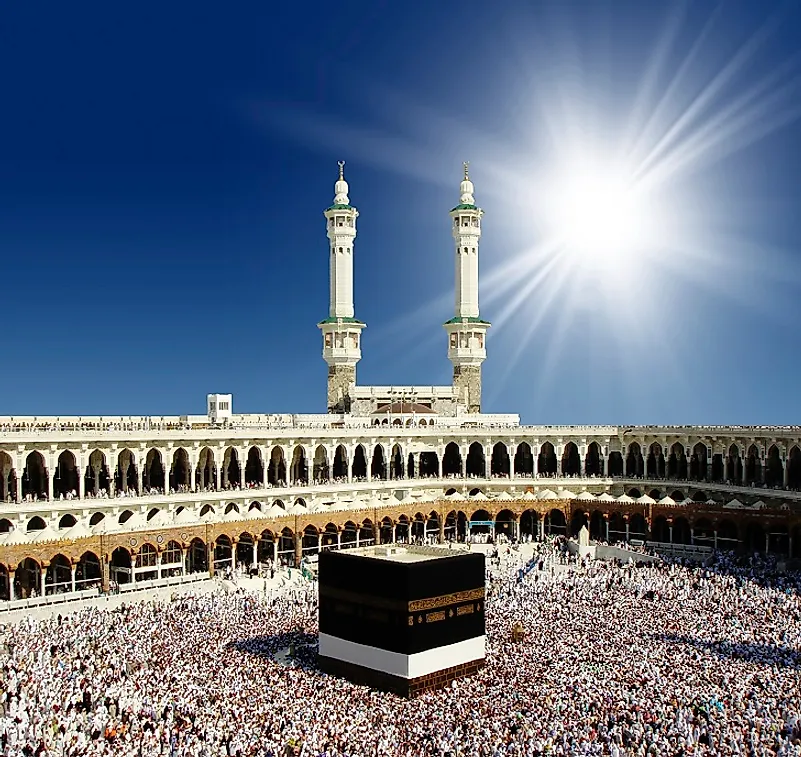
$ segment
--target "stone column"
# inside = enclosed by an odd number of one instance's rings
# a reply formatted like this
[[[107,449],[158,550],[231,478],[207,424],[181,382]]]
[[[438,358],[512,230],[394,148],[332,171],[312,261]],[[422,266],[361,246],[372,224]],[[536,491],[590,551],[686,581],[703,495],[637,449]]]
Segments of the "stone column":
[[[695,544],[694,528],[692,525],[690,528],[690,542],[691,546],[694,546]]]
[[[391,539],[391,541],[393,544],[397,542],[396,535],[396,524],[393,520],[392,526]]]
[[[15,468],[14,474],[15,478],[16,490],[16,503],[21,503],[22,491],[22,475],[18,473]]]
[[[274,537],[273,542],[273,564],[275,569],[279,568],[278,567],[279,559],[279,542],[278,537]]]
[[[76,592],[76,579],[77,563],[71,563],[71,592],[74,593]]]
[[[724,481],[727,482],[731,479],[730,463],[730,457],[728,453],[723,457],[724,469]]]
[[[233,537],[231,541],[232,547],[232,553],[231,551],[232,559],[231,565],[232,571],[236,569],[238,565],[238,548],[237,550],[239,540]]]
[[[318,537],[318,553],[322,551],[323,532],[318,532],[317,539]]]
[[[337,549],[340,550],[341,548],[341,529],[337,529]]]
[[[537,478],[539,474],[538,468],[539,448],[537,445],[532,450],[533,464],[533,468],[532,472],[533,478]]]
[[[355,545],[357,549],[360,545],[360,534],[361,528],[357,526],[355,533]]]
[[[85,467],[83,463],[85,461],[81,460],[78,463],[78,496],[82,501],[85,497]],[[100,486],[96,486],[96,494]]]
[[[789,484],[788,458],[784,456],[781,458],[783,469],[783,485],[786,489]]]
[[[608,544],[610,541],[610,531],[609,518],[608,516],[604,516],[605,534],[605,539]]]
[[[162,578],[163,551],[158,551],[157,556],[157,561],[156,565],[157,571],[157,580]]]
[[[438,540],[440,544],[445,542],[445,520],[440,515],[439,522],[439,529]]]
[[[208,564],[208,568],[210,577],[214,577],[215,568],[214,563],[215,549],[215,545],[214,540],[211,540],[207,546],[208,554],[207,560]]]
[[[766,529],[765,536],[765,553],[768,554],[770,553],[770,534]]]
[[[12,568],[8,570],[9,589],[9,593],[10,601],[16,600],[15,575],[15,569]]]
[[[713,532],[713,547],[716,552],[718,548],[718,532],[716,528]]]
[[[216,479],[215,487],[215,491],[220,491],[222,488],[222,464],[215,463]]]
[[[188,550],[186,547],[182,547],[181,552],[181,575],[184,576],[187,574],[187,558]]]
[[[669,541],[672,545],[673,541],[673,525],[671,522],[669,525]]]
[[[260,537],[256,536],[253,540],[252,551],[252,565],[254,568],[258,566],[258,544]]]
[[[302,559],[302,533],[298,533],[300,534],[295,534],[295,567],[298,568],[300,567]]]

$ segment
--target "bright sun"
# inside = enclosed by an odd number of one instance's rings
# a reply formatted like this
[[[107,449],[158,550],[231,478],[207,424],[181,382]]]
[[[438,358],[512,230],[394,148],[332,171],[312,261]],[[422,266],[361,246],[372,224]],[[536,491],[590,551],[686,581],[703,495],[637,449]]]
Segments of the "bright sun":
[[[609,168],[589,170],[584,167],[560,171],[549,184],[548,193],[549,199],[547,213],[551,233],[558,248],[585,265],[589,264],[605,268],[625,262],[648,242],[647,235],[656,231],[641,191],[626,176]]]

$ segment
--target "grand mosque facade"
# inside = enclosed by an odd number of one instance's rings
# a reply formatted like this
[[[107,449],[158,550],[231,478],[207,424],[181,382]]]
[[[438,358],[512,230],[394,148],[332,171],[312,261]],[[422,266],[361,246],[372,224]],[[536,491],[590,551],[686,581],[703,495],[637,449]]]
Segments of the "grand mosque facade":
[[[328,316],[319,323],[328,371],[326,415],[234,414],[231,395],[208,395],[206,415],[163,417],[0,417],[0,604],[9,609],[115,587],[122,589],[186,582],[229,567],[301,562],[305,554],[377,542],[462,539],[473,530],[493,531],[511,538],[576,532],[586,524],[592,538],[605,541],[656,542],[677,553],[699,554],[725,548],[801,559],[801,427],[525,426],[516,415],[481,413],[482,370],[490,324],[479,316],[478,256],[482,217],[466,167],[457,205],[450,211],[456,268],[454,315],[443,325],[454,378],[450,386],[359,386],[356,380],[364,324],[355,315],[353,291],[353,260],[357,218],[341,163],[333,202],[324,212],[330,252],[330,299]]]

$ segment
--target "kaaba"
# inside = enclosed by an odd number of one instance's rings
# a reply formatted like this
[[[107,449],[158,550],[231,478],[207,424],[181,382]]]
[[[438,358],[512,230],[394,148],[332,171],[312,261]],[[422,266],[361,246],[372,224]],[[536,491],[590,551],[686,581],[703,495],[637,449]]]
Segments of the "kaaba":
[[[438,547],[392,546],[386,545],[320,553],[319,561],[319,666],[324,671],[363,685],[409,697],[426,690],[442,687],[456,678],[476,672],[485,663],[485,559],[483,554]]]

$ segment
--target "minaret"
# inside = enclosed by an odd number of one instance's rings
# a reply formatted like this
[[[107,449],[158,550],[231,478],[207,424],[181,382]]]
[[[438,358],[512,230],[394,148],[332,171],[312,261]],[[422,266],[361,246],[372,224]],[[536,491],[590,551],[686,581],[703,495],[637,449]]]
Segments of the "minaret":
[[[318,324],[323,334],[323,357],[328,365],[328,390],[327,406],[330,413],[350,413],[351,389],[356,385],[356,364],[361,359],[360,332],[367,325],[354,318],[353,283],[353,243],[356,236],[356,220],[359,214],[356,208],[350,205],[348,195],[349,187],[344,178],[344,161],[339,161],[339,177],[334,187],[335,195],[333,204],[323,212],[327,222],[327,234],[330,245],[330,294],[329,317]]]
[[[468,163],[464,163],[464,178],[460,186],[460,203],[449,212],[453,221],[452,232],[455,243],[456,282],[455,317],[443,324],[448,334],[448,357],[453,365],[453,385],[458,391],[459,403],[467,406],[469,413],[481,413],[481,366],[486,357],[486,333],[491,324],[479,318],[478,287],[478,249],[483,211],[475,205],[473,183],[469,180]]]

